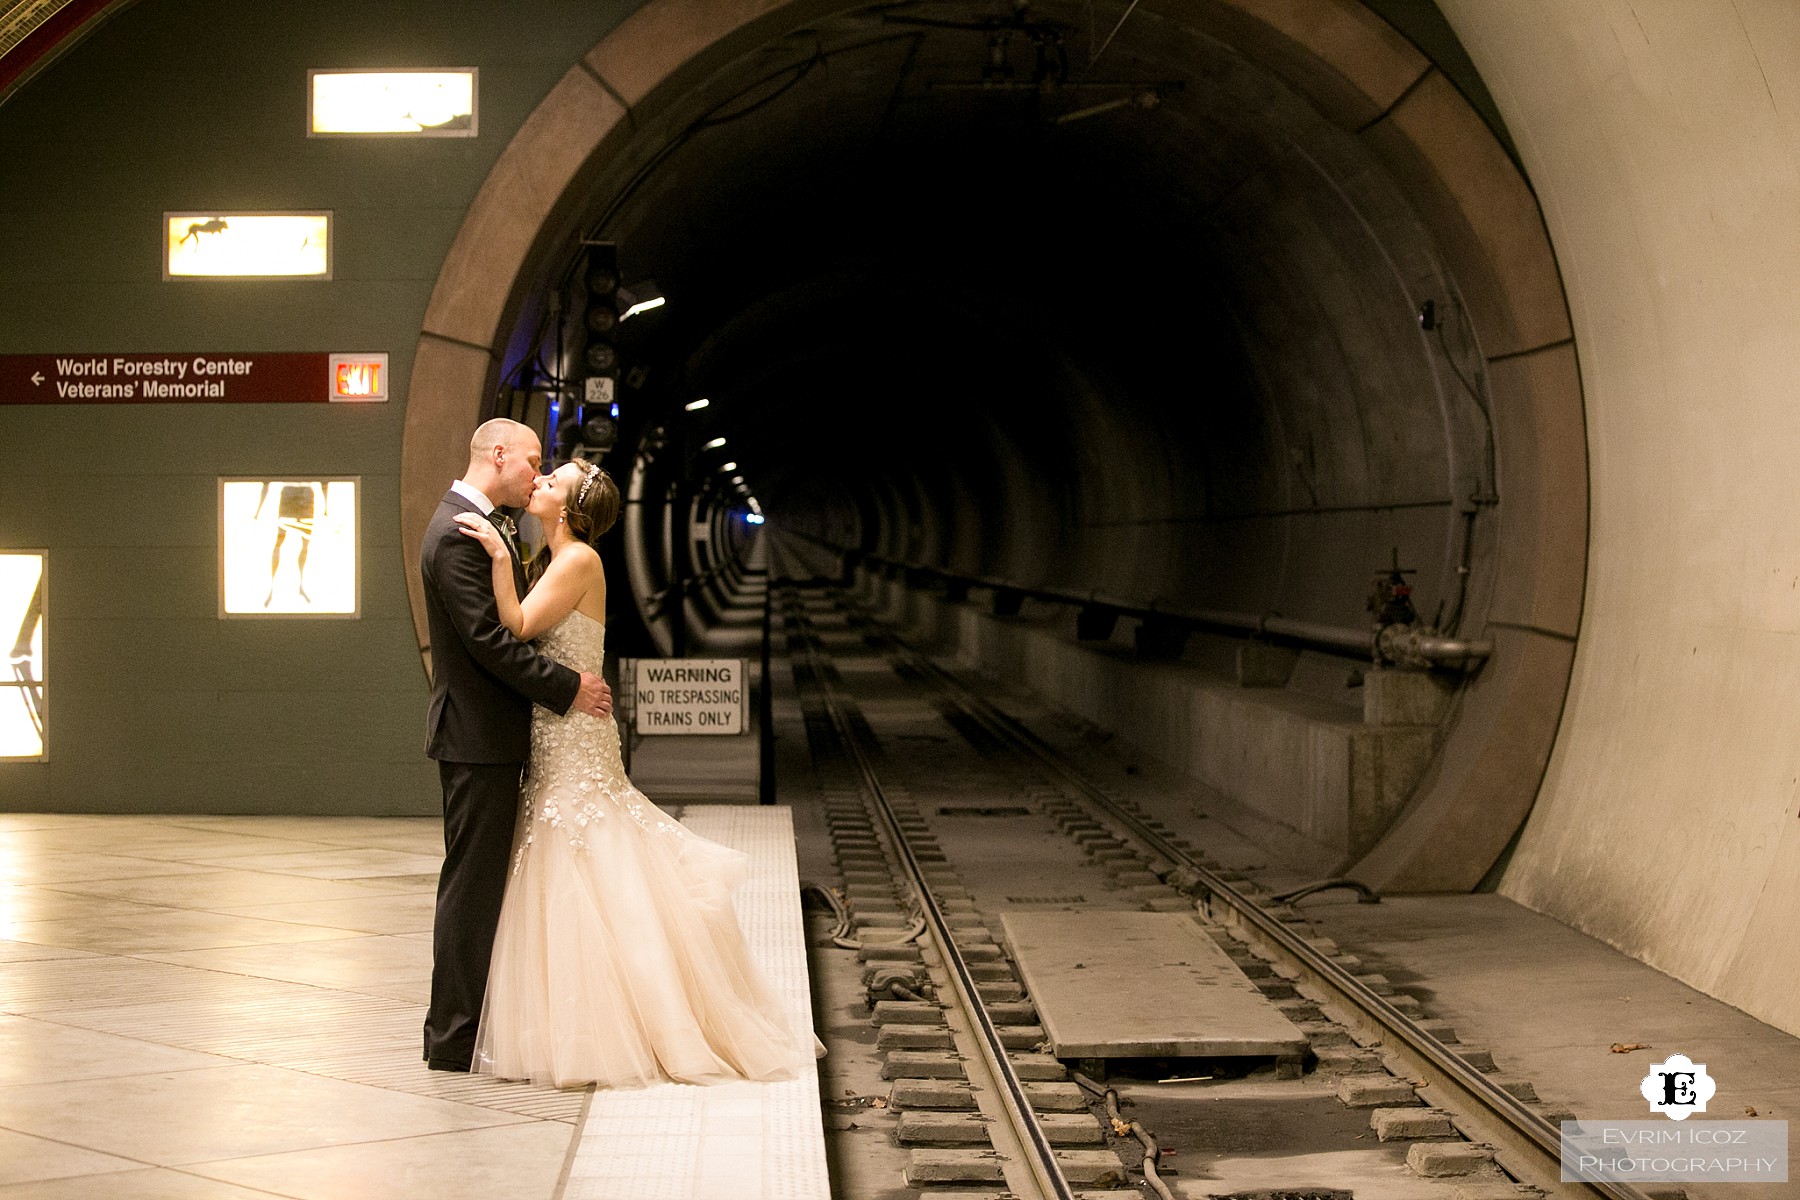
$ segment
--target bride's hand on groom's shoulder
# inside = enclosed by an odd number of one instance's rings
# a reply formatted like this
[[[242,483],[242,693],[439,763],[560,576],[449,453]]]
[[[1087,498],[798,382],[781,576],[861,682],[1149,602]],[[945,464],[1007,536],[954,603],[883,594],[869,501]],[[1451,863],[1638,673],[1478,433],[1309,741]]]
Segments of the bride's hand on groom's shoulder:
[[[472,513],[461,513],[453,518],[461,528],[461,532],[479,542],[491,558],[507,557],[509,552],[505,543],[492,523],[482,516]]]

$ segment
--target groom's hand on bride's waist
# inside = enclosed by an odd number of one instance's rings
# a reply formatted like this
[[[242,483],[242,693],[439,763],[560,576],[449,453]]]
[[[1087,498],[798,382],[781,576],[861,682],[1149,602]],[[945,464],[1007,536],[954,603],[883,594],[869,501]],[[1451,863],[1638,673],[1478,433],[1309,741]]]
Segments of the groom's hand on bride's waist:
[[[590,672],[581,672],[580,677],[580,686],[572,707],[597,718],[610,718],[612,710],[612,699],[610,689],[601,676]]]

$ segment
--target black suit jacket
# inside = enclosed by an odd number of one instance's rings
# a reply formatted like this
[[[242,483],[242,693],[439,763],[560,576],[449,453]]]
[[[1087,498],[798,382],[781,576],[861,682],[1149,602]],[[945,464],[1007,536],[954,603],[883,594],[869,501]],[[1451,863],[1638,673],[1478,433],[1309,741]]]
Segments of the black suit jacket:
[[[428,721],[427,756],[442,761],[473,763],[523,763],[529,756],[531,703],[535,702],[561,714],[570,708],[579,689],[580,674],[541,655],[515,637],[500,623],[493,593],[491,560],[482,545],[462,532],[453,517],[464,512],[480,513],[477,506],[452,490],[443,498],[424,533],[421,561],[433,666],[433,692]],[[515,558],[515,581],[522,574]]]

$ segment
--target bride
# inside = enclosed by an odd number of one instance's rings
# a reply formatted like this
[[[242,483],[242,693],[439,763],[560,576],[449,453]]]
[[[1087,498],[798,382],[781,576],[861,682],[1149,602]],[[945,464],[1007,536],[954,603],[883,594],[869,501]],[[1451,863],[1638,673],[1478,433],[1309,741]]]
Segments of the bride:
[[[636,790],[623,771],[616,724],[574,711],[563,717],[537,707],[532,717],[530,758],[473,1061],[473,1071],[563,1087],[591,1082],[627,1088],[669,1080],[693,1083],[792,1078],[811,1049],[795,1035],[752,962],[729,897],[746,873],[748,856],[693,834]],[[593,544],[617,519],[621,497],[612,479],[596,465],[576,459],[537,480],[526,508],[547,530],[548,564],[522,601],[515,592],[509,549],[490,522],[471,513],[456,519],[489,552],[500,619],[510,631],[568,667],[599,673],[604,651],[605,577]]]

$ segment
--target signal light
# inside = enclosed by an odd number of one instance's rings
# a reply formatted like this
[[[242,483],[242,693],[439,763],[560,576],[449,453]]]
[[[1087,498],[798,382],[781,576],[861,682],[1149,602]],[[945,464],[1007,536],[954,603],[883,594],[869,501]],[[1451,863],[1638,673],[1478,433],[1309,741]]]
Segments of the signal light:
[[[620,315],[619,306],[620,276],[617,244],[608,242],[590,243],[583,277],[585,292],[582,321],[589,337],[582,359],[593,376],[616,378],[620,367],[620,357],[616,341]]]
[[[615,243],[597,242],[591,244],[590,255],[585,278],[589,292],[610,294],[617,291],[621,281],[617,258],[617,247]]]
[[[603,453],[616,445],[619,435],[617,403],[575,405],[573,412],[561,422],[556,431],[556,458],[561,462],[586,453]]]
[[[584,353],[584,360],[592,373],[599,376],[615,377],[620,362],[616,347],[606,341],[591,341]]]
[[[615,420],[607,409],[590,409],[585,407],[581,410],[579,431],[582,443],[593,448],[608,448],[616,442],[618,430]]]

